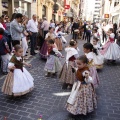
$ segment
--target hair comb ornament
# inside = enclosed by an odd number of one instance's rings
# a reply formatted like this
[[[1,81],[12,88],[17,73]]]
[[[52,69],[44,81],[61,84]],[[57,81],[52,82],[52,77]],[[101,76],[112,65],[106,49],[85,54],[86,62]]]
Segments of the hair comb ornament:
[[[39,116],[38,120],[42,120],[42,115],[39,115]]]

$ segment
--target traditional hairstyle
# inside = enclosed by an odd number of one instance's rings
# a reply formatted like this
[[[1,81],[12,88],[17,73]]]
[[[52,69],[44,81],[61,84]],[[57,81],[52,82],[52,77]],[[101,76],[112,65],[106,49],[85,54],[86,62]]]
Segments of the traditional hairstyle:
[[[49,44],[54,44],[54,40],[51,39],[47,41]]]
[[[22,49],[22,46],[20,45],[15,45],[14,49],[15,49],[16,52],[21,49]]]
[[[91,43],[85,43],[83,46],[84,48],[90,50],[90,51],[96,53],[94,54],[98,55],[97,50],[98,49],[95,49]]]
[[[49,27],[49,30],[53,29],[53,27]]]
[[[93,37],[93,41],[94,39],[97,43],[99,39],[97,37]]]
[[[77,59],[80,60],[84,63],[88,64],[89,61],[88,58],[84,55],[81,56]]]
[[[69,45],[71,46],[75,46],[77,43],[77,41],[76,41],[72,39],[71,41],[70,39]]]
[[[96,27],[95,29],[92,30],[96,32],[97,32],[97,31]]]
[[[111,31],[113,33],[114,32],[113,28],[110,28],[109,31]]]

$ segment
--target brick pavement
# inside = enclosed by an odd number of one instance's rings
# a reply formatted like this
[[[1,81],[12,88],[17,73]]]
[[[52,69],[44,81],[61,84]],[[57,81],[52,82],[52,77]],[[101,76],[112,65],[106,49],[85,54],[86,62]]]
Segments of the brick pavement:
[[[3,120],[3,117],[6,116],[8,120],[37,120],[40,114],[43,116],[43,120],[120,120],[120,62],[118,62],[116,66],[105,66],[103,70],[99,72],[100,81],[100,85],[98,89],[97,88],[98,102],[98,108],[95,112],[91,113],[86,116],[76,116],[76,118],[74,118],[66,111],[65,107],[66,101],[68,97],[69,91],[65,91],[61,89],[61,84],[57,78],[55,79],[45,78],[43,69],[45,64],[45,61],[39,60],[39,56],[37,56],[37,57],[31,60],[31,62],[33,66],[31,69],[28,68],[35,80],[35,89],[30,93],[24,96],[20,97],[13,98],[5,95],[0,92],[0,120]],[[0,90],[3,83],[5,77],[1,77],[0,80]],[[83,50],[81,46],[85,43],[83,41],[79,41],[80,51]]]

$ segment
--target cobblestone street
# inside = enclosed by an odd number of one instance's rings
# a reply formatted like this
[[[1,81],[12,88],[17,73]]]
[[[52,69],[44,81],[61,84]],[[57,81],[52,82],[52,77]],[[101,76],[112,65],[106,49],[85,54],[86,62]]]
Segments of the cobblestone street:
[[[99,89],[98,87],[97,89],[98,103],[98,107],[96,111],[87,115],[88,116],[76,116],[76,118],[74,118],[66,111],[65,107],[66,101],[69,95],[70,91],[65,91],[61,89],[61,83],[60,83],[58,78],[54,79],[55,78],[45,78],[44,75],[44,69],[45,61],[43,61],[39,59],[39,55],[38,55],[30,61],[32,65],[32,68],[28,68],[30,72],[34,78],[35,87],[33,91],[30,93],[21,97],[17,97],[15,98],[7,96],[0,92],[0,120],[4,120],[4,116],[8,118],[5,120],[37,120],[41,114],[43,120],[120,120],[120,61],[118,61],[116,66],[108,66],[105,64],[103,70],[99,71],[100,83]],[[83,54],[82,50],[82,46],[85,42],[83,40],[79,40],[80,55],[81,54]],[[5,77],[1,76],[0,81],[0,90],[1,88]],[[62,63],[65,61],[65,57],[64,59],[61,59]],[[67,39],[70,39],[71,36],[68,36]],[[64,51],[63,50],[63,55],[65,55]]]

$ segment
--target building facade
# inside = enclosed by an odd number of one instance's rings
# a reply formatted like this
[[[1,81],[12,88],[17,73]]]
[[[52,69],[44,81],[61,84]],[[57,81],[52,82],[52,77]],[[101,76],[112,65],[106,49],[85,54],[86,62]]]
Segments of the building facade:
[[[110,20],[114,23],[115,23],[119,24],[120,22],[120,1],[112,0],[110,6],[111,4],[110,9]]]
[[[0,15],[5,14],[11,16],[13,12],[14,13],[22,13],[23,15],[27,15],[30,19],[32,15],[37,13],[37,0],[0,0],[0,5],[2,9],[0,12]]]
[[[58,7],[57,13],[54,13],[53,8],[54,4],[55,4],[54,0],[38,0],[37,5],[37,11],[39,18],[41,18],[46,17],[48,21],[53,20],[51,19],[58,21],[62,21],[63,19],[64,5],[64,0],[56,0],[56,5],[57,3]]]
[[[95,20],[95,22],[100,20],[100,12],[101,4],[101,0],[95,0],[94,7],[93,20],[94,22]]]
[[[111,22],[115,23],[119,24],[120,22],[120,0],[102,0],[101,9],[100,13],[102,21],[103,20],[108,21],[113,21]],[[105,18],[105,15],[108,15],[108,18]]]

